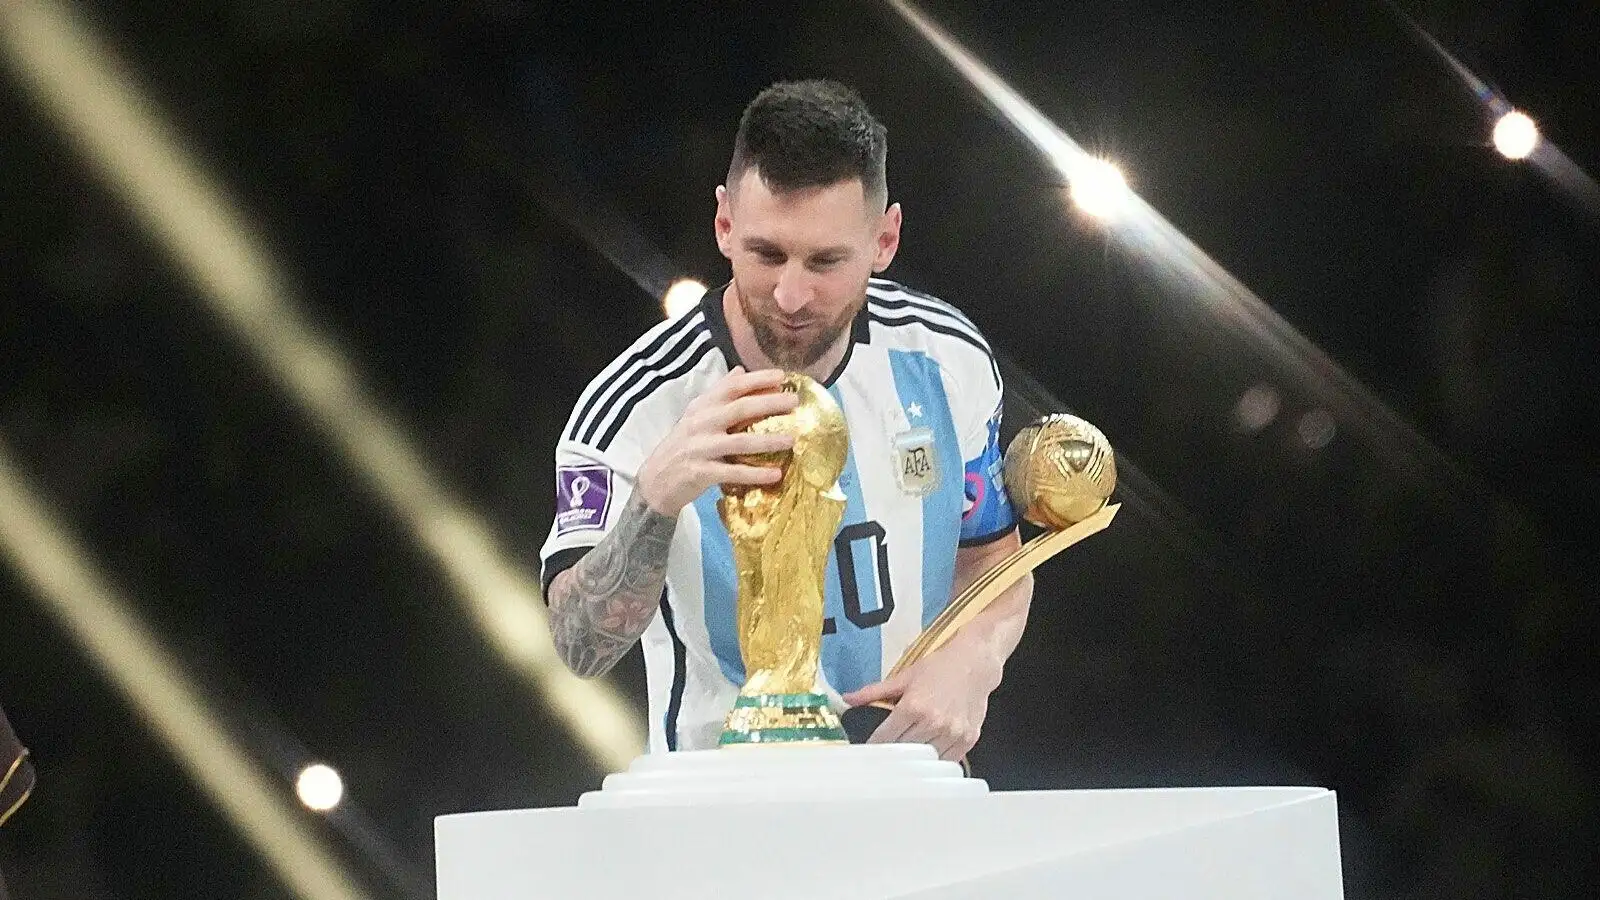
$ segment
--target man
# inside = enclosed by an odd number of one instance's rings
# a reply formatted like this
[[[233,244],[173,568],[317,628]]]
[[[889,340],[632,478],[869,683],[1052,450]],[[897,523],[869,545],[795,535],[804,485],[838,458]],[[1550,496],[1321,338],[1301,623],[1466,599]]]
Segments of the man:
[[[567,665],[582,677],[603,674],[642,636],[647,669],[651,751],[713,748],[745,675],[734,624],[737,587],[730,541],[715,508],[722,484],[774,484],[778,469],[729,463],[729,456],[788,449],[791,437],[735,433],[742,423],[793,409],[794,394],[774,391],[785,370],[804,371],[829,389],[846,414],[852,451],[840,484],[849,500],[827,569],[824,634],[818,689],[838,710],[882,700],[897,704],[869,740],[929,743],[946,759],[961,759],[976,742],[993,691],[1025,625],[1033,582],[1024,579],[938,651],[890,680],[884,676],[902,652],[960,590],[1019,545],[1015,516],[1002,485],[998,435],[1002,387],[997,365],[976,326],[949,304],[879,278],[899,248],[902,209],[886,203],[886,133],[853,90],[833,82],[809,81],[774,85],[755,98],[741,119],[726,183],[716,189],[715,237],[732,270],[732,281],[707,293],[697,309],[653,328],[601,372],[580,397],[556,450],[558,509],[541,557],[554,641]]]

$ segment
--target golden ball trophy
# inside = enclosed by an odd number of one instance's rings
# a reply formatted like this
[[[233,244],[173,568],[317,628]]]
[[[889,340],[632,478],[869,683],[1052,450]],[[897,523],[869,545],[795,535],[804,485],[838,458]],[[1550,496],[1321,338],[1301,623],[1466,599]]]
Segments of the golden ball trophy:
[[[1092,424],[1073,415],[1057,413],[1043,417],[1023,428],[1012,440],[1004,455],[1004,478],[1009,499],[1022,517],[1045,530],[972,582],[917,637],[892,667],[887,677],[893,677],[944,645],[961,629],[1023,577],[1050,558],[1109,526],[1121,505],[1108,503],[1117,479],[1113,450],[1102,432]],[[864,739],[893,710],[893,702],[881,701],[845,712],[846,730]]]
[[[963,626],[1028,573],[1053,556],[1109,526],[1121,504],[1107,504],[1117,479],[1113,449],[1101,431],[1083,419],[1067,414],[1051,414],[1023,428],[1011,441],[1004,456],[1004,479],[1011,502],[1022,517],[1045,530],[973,582],[942,611],[905,652],[890,671],[891,677],[943,645]]]
[[[749,423],[748,431],[793,433],[793,450],[735,458],[742,463],[781,467],[783,477],[773,486],[724,486],[718,510],[733,545],[738,584],[736,621],[747,680],[725,722],[720,746],[847,741],[843,725],[814,687],[820,664],[825,570],[846,502],[837,482],[847,460],[849,439],[842,411],[826,390],[807,375],[790,373],[780,388],[800,395],[795,411]],[[937,649],[1025,575],[1056,554],[1109,526],[1121,504],[1107,504],[1117,480],[1114,453],[1104,435],[1090,423],[1070,415],[1055,413],[1022,428],[1006,450],[1003,469],[1008,495],[1022,516],[1046,530],[977,579],[957,596],[904,652],[888,674],[895,675]],[[877,703],[879,710],[893,709],[890,703]]]

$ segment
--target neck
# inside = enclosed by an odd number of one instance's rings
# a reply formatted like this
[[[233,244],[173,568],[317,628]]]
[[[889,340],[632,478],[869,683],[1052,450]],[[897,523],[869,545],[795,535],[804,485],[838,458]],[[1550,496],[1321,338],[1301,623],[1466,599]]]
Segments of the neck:
[[[747,372],[780,367],[763,353],[755,337],[753,329],[745,318],[736,292],[738,288],[736,283],[730,283],[722,298],[724,316],[734,348]],[[815,363],[800,371],[819,382],[824,382],[833,375],[847,352],[852,336],[852,328],[846,327],[829,348]]]

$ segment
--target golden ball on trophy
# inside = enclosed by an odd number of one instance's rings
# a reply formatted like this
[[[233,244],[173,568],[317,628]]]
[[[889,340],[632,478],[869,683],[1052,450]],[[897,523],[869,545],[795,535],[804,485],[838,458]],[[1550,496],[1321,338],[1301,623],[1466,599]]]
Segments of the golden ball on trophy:
[[[1008,495],[1022,516],[1041,527],[1054,530],[1065,529],[1092,516],[1106,505],[1117,481],[1114,453],[1108,440],[1096,426],[1074,415],[1050,414],[1023,428],[1014,438],[1005,453],[1004,474]]]

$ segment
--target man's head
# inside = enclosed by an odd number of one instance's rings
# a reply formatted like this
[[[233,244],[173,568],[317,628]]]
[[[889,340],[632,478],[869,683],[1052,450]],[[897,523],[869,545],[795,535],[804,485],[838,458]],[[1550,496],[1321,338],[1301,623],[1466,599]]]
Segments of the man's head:
[[[716,235],[721,252],[731,261],[738,305],[764,355],[781,367],[800,370],[811,366],[833,346],[864,302],[868,277],[888,267],[898,247],[901,217],[898,205],[886,208],[886,131],[852,89],[831,81],[803,81],[773,85],[755,98],[741,118],[726,184],[717,189]]]

